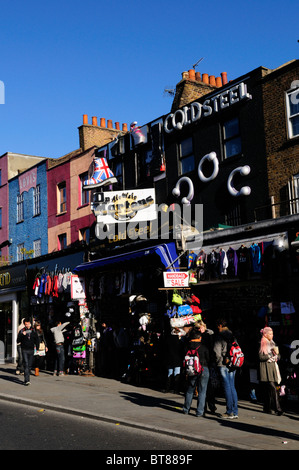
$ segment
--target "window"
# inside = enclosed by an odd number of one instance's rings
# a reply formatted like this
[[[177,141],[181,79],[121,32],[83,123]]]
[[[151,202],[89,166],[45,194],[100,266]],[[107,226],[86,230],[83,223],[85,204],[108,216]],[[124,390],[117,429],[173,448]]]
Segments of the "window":
[[[89,244],[90,234],[90,229],[88,228],[84,228],[79,230],[79,241],[84,241],[88,244]]]
[[[38,185],[34,188],[33,189],[33,215],[35,216],[40,215],[41,211],[40,198],[40,185]]]
[[[180,171],[182,175],[186,173],[190,172],[194,170],[195,166],[193,151],[193,144],[192,137],[189,137],[181,142],[179,146],[180,169]]]
[[[66,233],[64,233],[58,236],[58,250],[62,250],[67,247],[67,237]]]
[[[17,196],[17,223],[22,222],[24,219],[24,199],[23,194],[21,194]]]
[[[121,159],[118,158],[113,161],[113,168],[112,170],[117,180],[117,183],[114,184],[114,188],[117,190],[118,189],[123,189],[123,164]]]
[[[241,209],[240,205],[238,204],[228,212],[225,216],[225,224],[231,226],[237,226],[242,224]]]
[[[24,243],[20,244],[18,244],[17,247],[17,261],[21,261],[24,260]]]
[[[288,125],[289,137],[292,138],[299,136],[299,87],[297,86],[295,90],[293,89],[287,93],[287,107]]]
[[[288,188],[289,208],[289,214],[298,214],[299,212],[299,174],[293,175],[288,184]]]
[[[67,211],[66,184],[67,183],[63,182],[58,185],[58,213],[63,213]]]
[[[235,118],[225,122],[223,126],[223,130],[224,152],[224,157],[229,158],[233,156],[241,154],[241,140],[239,126],[239,118]]]
[[[85,173],[80,175],[79,178],[79,206],[81,206],[89,203],[90,201],[90,191],[88,190],[84,190],[83,187],[84,181],[88,179],[88,172]]]
[[[39,240],[35,240],[33,243],[34,257],[38,257],[41,256],[41,239],[37,239]]]

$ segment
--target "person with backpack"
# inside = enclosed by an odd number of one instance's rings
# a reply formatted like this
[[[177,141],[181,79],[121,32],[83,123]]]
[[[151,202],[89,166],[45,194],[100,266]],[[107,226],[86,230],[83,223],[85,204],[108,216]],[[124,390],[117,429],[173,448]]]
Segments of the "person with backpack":
[[[235,378],[237,367],[231,365],[230,351],[234,342],[237,346],[237,344],[233,334],[228,328],[226,320],[222,319],[219,319],[215,322],[218,329],[218,334],[215,339],[214,346],[214,351],[216,358],[216,365],[220,374],[226,400],[226,412],[221,416],[224,418],[233,419],[238,418],[238,397],[235,385]]]
[[[199,330],[193,329],[190,334],[190,340],[187,346],[184,363],[185,371],[187,378],[187,387],[183,409],[183,414],[189,414],[195,389],[197,388],[198,392],[196,414],[197,417],[204,417],[207,387],[209,379],[209,352],[207,347],[201,343],[202,335]]]

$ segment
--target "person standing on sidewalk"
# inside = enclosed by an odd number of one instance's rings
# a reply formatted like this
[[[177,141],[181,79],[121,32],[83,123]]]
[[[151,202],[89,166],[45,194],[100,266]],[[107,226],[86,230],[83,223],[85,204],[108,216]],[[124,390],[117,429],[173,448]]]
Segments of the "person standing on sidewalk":
[[[66,322],[62,324],[61,321],[57,321],[56,326],[56,327],[51,328],[51,330],[52,334],[53,332],[56,349],[56,353],[54,369],[53,375],[57,375],[58,372],[60,376],[64,376],[64,364],[65,360],[64,345],[64,336],[63,334],[66,330],[63,329],[71,322]]]
[[[41,323],[38,321],[36,321],[34,327],[39,339],[39,347],[35,352],[35,376],[39,376],[39,372],[40,368],[44,365],[45,359],[46,354],[48,350],[44,333],[41,327]]]
[[[215,339],[214,346],[214,351],[216,358],[216,365],[220,374],[226,400],[226,411],[222,417],[231,419],[238,418],[238,398],[235,386],[235,380],[236,370],[232,370],[227,367],[228,359],[229,346],[235,339],[233,333],[229,329],[225,319],[220,319],[215,322],[218,329],[218,334]]]
[[[207,347],[201,343],[202,339],[202,335],[200,331],[195,329],[191,331],[190,336],[190,341],[186,349],[186,350],[193,350],[197,349],[200,364],[204,368],[200,374],[188,377],[187,391],[186,391],[184,404],[183,407],[183,414],[189,414],[196,386],[197,387],[198,393],[197,402],[196,417],[204,417],[205,408],[206,400],[206,395],[209,378],[209,352]]]
[[[260,368],[260,381],[263,385],[264,398],[263,400],[264,404],[263,411],[266,413],[271,414],[274,410],[278,416],[283,414],[279,401],[279,395],[277,390],[277,386],[281,381],[280,371],[277,362],[280,358],[279,352],[278,348],[273,340],[273,331],[271,327],[266,327],[260,331],[262,335],[259,352]]]
[[[16,371],[16,375],[23,375],[24,373],[23,362],[21,346],[21,343],[17,343],[17,352],[18,354]],[[17,334],[19,334],[20,330],[24,328],[25,327],[24,322],[25,318],[22,318],[20,325],[18,327]]]
[[[24,327],[19,332],[17,338],[17,343],[20,343],[22,354],[24,370],[24,381],[25,385],[30,385],[30,373],[32,365],[34,354],[34,348],[39,349],[39,342],[38,335],[32,327],[30,318],[24,318]]]

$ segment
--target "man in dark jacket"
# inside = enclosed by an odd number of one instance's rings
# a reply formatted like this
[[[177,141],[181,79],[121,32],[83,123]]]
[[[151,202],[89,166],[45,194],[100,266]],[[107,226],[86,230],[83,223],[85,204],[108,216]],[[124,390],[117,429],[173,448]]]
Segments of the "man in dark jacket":
[[[195,389],[197,385],[198,393],[196,415],[198,417],[203,417],[204,415],[207,387],[209,379],[209,352],[207,347],[201,343],[202,337],[200,330],[193,330],[190,335],[190,341],[187,347],[186,352],[187,354],[187,350],[192,350],[197,349],[200,363],[203,368],[202,372],[198,375],[188,376],[188,386],[185,397],[185,401],[183,407],[183,414],[189,414]]]
[[[39,346],[39,342],[38,335],[32,327],[30,318],[25,318],[24,323],[25,327],[20,330],[17,337],[17,343],[20,343],[21,347],[24,369],[24,381],[25,385],[30,385],[30,372],[32,365],[34,354],[34,347],[38,350]]]

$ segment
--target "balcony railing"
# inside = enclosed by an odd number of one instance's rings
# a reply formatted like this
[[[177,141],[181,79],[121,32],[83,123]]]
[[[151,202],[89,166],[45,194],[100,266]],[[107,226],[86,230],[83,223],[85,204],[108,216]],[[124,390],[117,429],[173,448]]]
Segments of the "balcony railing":
[[[299,198],[293,198],[295,199],[290,199],[276,203],[270,203],[270,204],[258,207],[254,211],[254,217],[256,222],[269,219],[275,219],[280,217],[292,215],[299,214]]]

